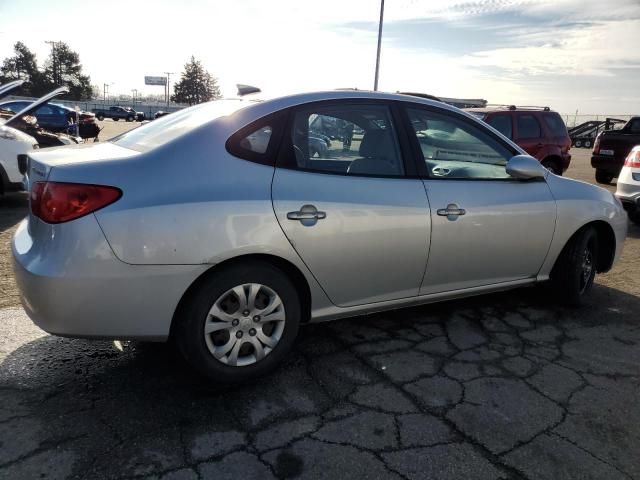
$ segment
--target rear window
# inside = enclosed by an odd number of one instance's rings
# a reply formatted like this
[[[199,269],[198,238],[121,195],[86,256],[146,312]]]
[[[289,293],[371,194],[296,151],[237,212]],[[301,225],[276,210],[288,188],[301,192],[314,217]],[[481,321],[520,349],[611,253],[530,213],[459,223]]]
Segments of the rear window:
[[[147,151],[165,144],[219,117],[230,115],[248,104],[239,100],[218,100],[187,108],[162,117],[144,125],[118,136],[111,140],[115,144],[138,151]]]
[[[549,130],[553,136],[559,137],[563,136],[567,136],[567,130],[565,125],[562,119],[559,114],[555,113],[544,113],[543,116],[544,122]]]

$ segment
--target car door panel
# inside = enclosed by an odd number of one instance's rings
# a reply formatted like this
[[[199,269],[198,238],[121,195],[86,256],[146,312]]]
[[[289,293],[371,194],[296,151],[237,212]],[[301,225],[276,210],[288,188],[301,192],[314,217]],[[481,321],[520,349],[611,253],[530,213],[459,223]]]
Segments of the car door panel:
[[[393,178],[373,178],[305,172],[278,168],[275,172],[272,189],[273,206],[280,225],[292,245],[335,305],[350,306],[414,296],[418,294],[428,254],[430,225],[429,208],[423,185],[419,179]],[[309,227],[301,221],[287,218],[288,213],[300,211],[303,205],[311,205],[327,215]]]
[[[542,181],[530,182],[487,180],[425,180],[424,184],[431,205],[432,231],[430,253],[425,278],[419,294],[428,294],[530,278],[537,274],[544,261],[553,236],[556,218],[556,204],[546,183]],[[465,214],[452,217],[437,215],[437,210],[445,208],[448,204],[456,204]]]

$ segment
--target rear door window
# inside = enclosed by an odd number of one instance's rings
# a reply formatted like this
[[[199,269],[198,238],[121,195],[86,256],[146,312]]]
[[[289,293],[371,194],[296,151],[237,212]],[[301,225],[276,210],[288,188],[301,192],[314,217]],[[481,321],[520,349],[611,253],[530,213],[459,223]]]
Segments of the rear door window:
[[[486,122],[505,136],[510,139],[514,138],[512,137],[512,125],[511,116],[507,114],[501,114],[492,116],[486,120]]]
[[[540,125],[538,121],[534,115],[528,114],[519,114],[517,118],[518,138],[523,139],[541,138],[541,130]]]
[[[562,119],[558,113],[543,113],[543,120],[546,126],[550,132],[552,136],[557,137],[562,137],[567,136],[567,130],[565,125]]]

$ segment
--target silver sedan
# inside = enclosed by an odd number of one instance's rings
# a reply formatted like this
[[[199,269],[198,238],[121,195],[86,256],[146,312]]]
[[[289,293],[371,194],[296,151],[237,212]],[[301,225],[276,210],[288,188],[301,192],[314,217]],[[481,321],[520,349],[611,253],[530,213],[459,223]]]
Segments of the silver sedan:
[[[559,300],[575,304],[588,294],[596,273],[609,270],[620,255],[628,223],[620,202],[605,189],[554,175],[500,133],[464,112],[436,101],[399,95],[351,91],[336,91],[291,96],[269,101],[221,100],[182,110],[100,144],[31,153],[27,172],[30,195],[30,213],[12,239],[15,270],[25,310],[37,325],[51,333],[64,336],[162,341],[173,338],[192,366],[215,381],[244,381],[265,373],[277,365],[292,346],[302,324],[480,294],[551,281]]]

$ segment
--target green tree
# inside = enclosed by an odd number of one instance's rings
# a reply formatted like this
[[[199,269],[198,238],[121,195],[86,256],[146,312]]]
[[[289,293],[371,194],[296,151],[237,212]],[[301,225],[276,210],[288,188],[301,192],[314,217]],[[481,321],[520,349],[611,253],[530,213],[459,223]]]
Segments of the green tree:
[[[219,87],[217,83],[217,79],[204,69],[200,61],[198,61],[192,55],[190,61],[185,64],[183,73],[181,75],[181,79],[174,86],[174,93],[171,97],[172,101],[178,103],[186,103],[190,105],[196,104],[219,98],[221,96]]]
[[[0,83],[4,83],[13,80],[22,79],[26,81],[21,90],[22,94],[29,96],[39,96],[43,94],[43,90],[46,90],[46,83],[44,75],[38,69],[36,58],[34,53],[30,51],[26,45],[21,42],[17,42],[14,46],[14,56],[5,58],[0,69]]]
[[[52,50],[50,55],[45,63],[45,68],[44,72],[45,80],[51,89],[61,86],[65,86],[69,88],[70,92],[66,97],[78,100],[91,98],[93,92],[89,76],[82,73],[82,65],[78,54],[74,51],[70,49],[68,45],[62,42],[57,42],[52,45]]]

